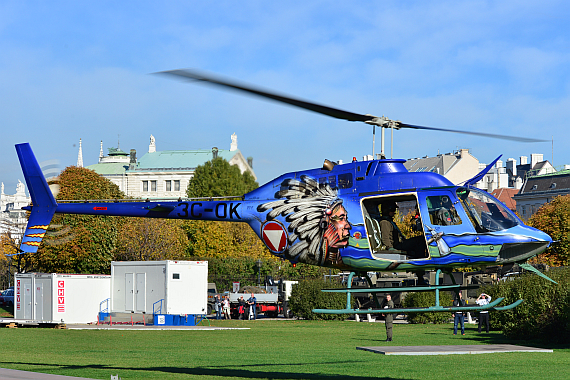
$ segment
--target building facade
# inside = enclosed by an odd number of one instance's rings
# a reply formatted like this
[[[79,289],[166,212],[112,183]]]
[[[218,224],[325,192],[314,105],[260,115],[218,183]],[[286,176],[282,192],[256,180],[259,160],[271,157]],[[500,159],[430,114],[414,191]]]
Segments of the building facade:
[[[26,211],[20,209],[28,205],[29,205],[31,201],[30,197],[26,197],[25,186],[20,180],[16,188],[16,193],[13,195],[5,194],[4,182],[1,184],[0,199],[0,234],[4,234],[8,233],[11,237],[17,241],[20,241],[24,233],[27,222]]]
[[[127,196],[137,198],[161,199],[186,197],[186,190],[190,181],[194,174],[196,167],[217,157],[221,157],[227,160],[230,164],[238,167],[242,173],[248,170],[255,179],[251,158],[246,159],[237,147],[237,136],[233,134],[229,150],[219,149],[215,147],[209,150],[184,150],[156,151],[156,139],[151,134],[148,152],[138,159],[134,149],[127,153],[117,148],[109,148],[109,156],[104,156],[101,142],[100,156],[98,163],[87,167],[116,184]]]
[[[439,154],[435,157],[426,157],[409,159],[404,165],[409,172],[434,172],[442,175],[455,184],[461,184],[479,173],[479,160],[470,154],[468,149],[461,149],[451,153]]]
[[[526,219],[530,218],[542,205],[549,202],[559,195],[566,195],[570,194],[570,167],[557,172],[531,176],[527,176],[523,186],[518,193],[514,197],[516,204],[517,212],[521,218]]]

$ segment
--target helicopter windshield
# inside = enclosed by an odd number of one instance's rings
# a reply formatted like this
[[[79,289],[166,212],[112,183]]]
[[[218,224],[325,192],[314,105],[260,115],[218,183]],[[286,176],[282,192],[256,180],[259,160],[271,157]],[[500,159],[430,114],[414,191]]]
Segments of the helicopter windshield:
[[[485,192],[474,188],[457,188],[457,195],[461,202],[469,218],[475,227],[476,231],[480,233],[485,232],[501,231],[518,225],[519,221],[513,213],[502,204]]]

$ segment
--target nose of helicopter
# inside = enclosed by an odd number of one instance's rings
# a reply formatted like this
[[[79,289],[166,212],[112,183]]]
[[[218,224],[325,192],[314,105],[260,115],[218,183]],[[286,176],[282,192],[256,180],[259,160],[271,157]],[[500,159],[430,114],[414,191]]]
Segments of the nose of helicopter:
[[[546,250],[553,242],[552,238],[547,234],[537,229],[528,226],[524,226],[524,234],[521,234],[522,240],[518,242],[508,243],[504,243],[498,255],[498,261],[504,263],[525,261],[530,258],[540,254]]]

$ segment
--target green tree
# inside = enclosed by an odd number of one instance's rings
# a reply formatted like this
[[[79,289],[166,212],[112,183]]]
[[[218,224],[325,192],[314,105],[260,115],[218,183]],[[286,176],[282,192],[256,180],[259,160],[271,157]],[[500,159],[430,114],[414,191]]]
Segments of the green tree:
[[[558,242],[554,244],[543,253],[533,260],[536,263],[543,263],[555,266],[566,266],[570,264],[570,195],[557,196],[555,199],[539,208],[537,212],[533,214],[527,223],[531,226],[541,230],[551,236],[553,240]]]
[[[110,266],[116,245],[117,235],[124,218],[105,216],[73,215],[68,214],[56,214],[40,248],[36,254],[30,256],[34,270],[47,272],[72,273],[110,273]],[[115,184],[88,169],[73,166],[65,169],[59,176],[59,185],[60,189],[57,198],[69,200],[122,199],[124,195]]]
[[[187,190],[187,196],[191,198],[194,197],[217,197],[242,195],[255,189],[258,185],[251,174],[247,170],[242,174],[239,168],[234,165],[230,165],[226,159],[219,157],[197,167],[193,177],[190,181]]]

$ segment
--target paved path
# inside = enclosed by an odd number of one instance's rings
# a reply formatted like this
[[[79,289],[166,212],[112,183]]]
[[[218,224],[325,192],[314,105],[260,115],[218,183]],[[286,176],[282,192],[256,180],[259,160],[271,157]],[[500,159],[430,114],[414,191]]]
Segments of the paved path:
[[[14,379],[37,380],[63,380],[86,379],[85,378],[66,376],[39,373],[8,369],[0,368],[0,379]]]
[[[438,355],[461,354],[479,354],[492,353],[515,352],[541,352],[552,353],[554,350],[506,344],[498,344],[494,345],[457,345],[435,346],[387,346],[365,347],[356,347],[357,350],[363,350],[386,355]]]
[[[249,330],[249,327],[242,328],[240,327],[231,327],[209,326],[171,326],[149,325],[146,326],[142,325],[127,325],[129,324],[121,325],[100,325],[92,324],[94,325],[78,324],[68,324],[65,328],[76,330],[141,330],[145,331],[168,330],[192,330],[196,331],[231,330]]]

